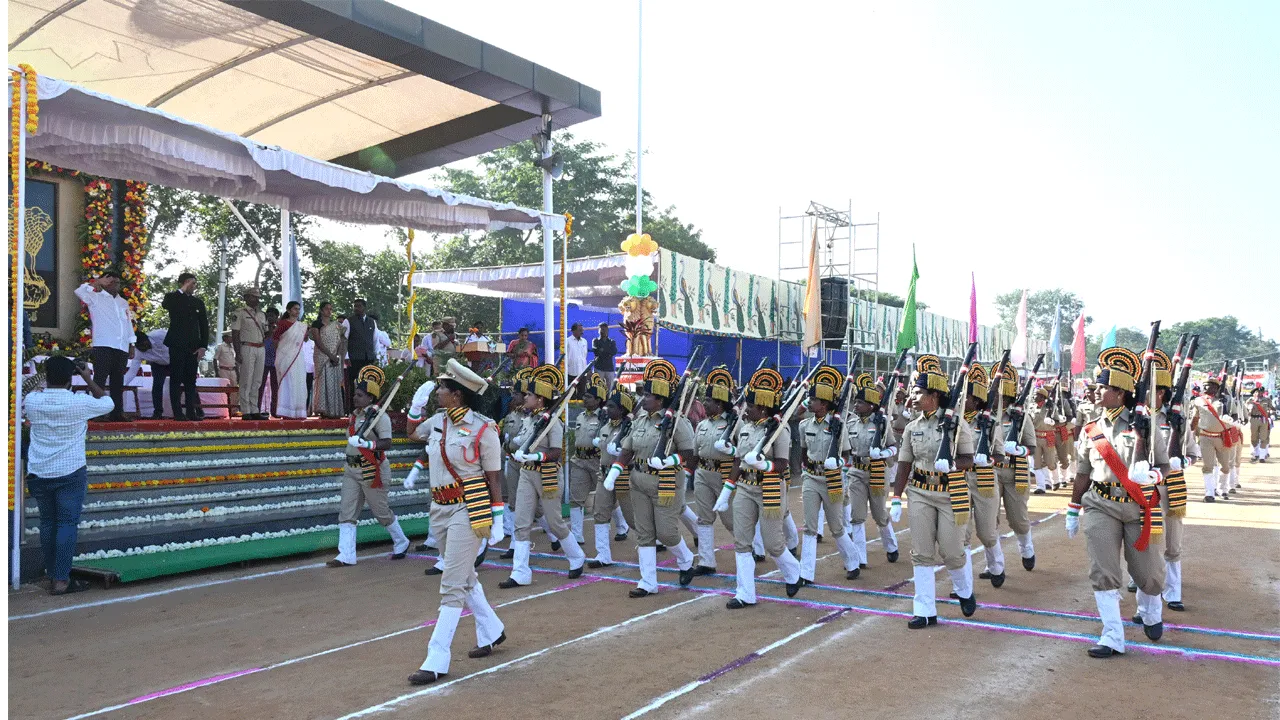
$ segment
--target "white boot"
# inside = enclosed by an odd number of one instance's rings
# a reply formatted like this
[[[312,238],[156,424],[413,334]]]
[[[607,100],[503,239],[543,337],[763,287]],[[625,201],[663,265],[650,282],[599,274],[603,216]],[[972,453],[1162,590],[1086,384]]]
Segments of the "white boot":
[[[440,607],[439,615],[430,639],[426,658],[419,668],[424,671],[431,671],[441,675],[445,674],[449,671],[451,656],[451,646],[456,629],[463,610],[458,607]]]
[[[1103,630],[1098,642],[1099,645],[1106,646],[1119,653],[1124,653],[1125,647],[1124,630],[1120,612],[1120,594],[1118,589],[1103,591],[1095,591],[1095,599],[1103,626]]]
[[[515,531],[515,515],[514,506],[508,504],[507,511],[503,513],[503,519],[504,533],[507,538],[514,539]]]
[[[859,555],[852,539],[846,534],[841,533],[836,536],[836,546],[841,555],[846,573],[859,568]]]
[[[476,625],[477,647],[492,645],[503,634],[505,627],[488,602],[480,583],[476,582],[466,599],[466,603],[475,617]]]
[[[714,525],[698,525],[697,528],[699,564],[701,566],[716,569]]]
[[[1204,496],[1208,498],[1216,497],[1217,479],[1220,470],[1215,468],[1214,470],[1203,474],[1204,488]]]
[[[595,561],[607,566],[612,564],[610,528],[607,524],[598,524],[594,526],[595,543],[597,554]]]
[[[1155,625],[1162,622],[1163,601],[1161,595],[1148,595],[1139,588],[1137,592],[1137,608],[1144,625],[1148,626]]]
[[[424,541],[428,548],[437,551],[441,550],[438,539],[434,533],[434,527],[429,524],[427,537]]]
[[[800,543],[800,535],[796,524],[789,511],[784,518],[784,530],[787,549],[794,554]]]
[[[966,550],[965,565],[961,569],[955,570],[948,570],[953,586],[953,590],[960,598],[967,599],[973,596],[973,574],[972,570],[971,557]]]
[[[677,562],[677,568],[680,570],[688,570],[693,566],[694,556],[693,552],[689,549],[685,540],[682,536],[677,545],[673,547],[669,548]]]
[[[1017,534],[1016,536],[1019,546],[1021,558],[1026,559],[1035,557],[1035,550],[1030,530],[1025,534]]]
[[[408,551],[410,545],[410,541],[403,531],[397,518],[390,524],[386,528],[393,542],[393,554],[399,555]]]
[[[1167,567],[1165,587],[1162,596],[1165,601],[1170,602],[1181,602],[1182,592],[1181,560],[1168,562]]]
[[[736,565],[736,583],[735,598],[744,603],[755,604],[757,600],[755,589],[755,562],[752,553],[735,553]]]
[[[789,550],[784,550],[775,560],[784,580],[788,584],[794,584],[799,582],[801,571],[800,563]]]
[[[899,548],[894,529],[891,522],[884,527],[880,528],[880,534],[886,553],[897,552]],[[865,550],[863,556],[865,561]]]
[[[581,568],[585,562],[585,554],[581,546],[571,533],[560,541],[566,558],[569,562],[569,570],[575,570]]]
[[[936,583],[934,570],[933,566],[922,566],[918,565],[913,567],[914,590],[913,601],[913,615],[917,617],[936,617]]]
[[[1239,485],[1239,467],[1233,467],[1229,475],[1229,488],[1232,492],[1237,489]]]
[[[851,525],[851,531],[850,535],[851,541],[855,549],[855,559],[859,566],[867,565],[867,555],[865,527],[865,522]]]
[[[984,547],[984,551],[986,560],[986,571],[993,575],[1000,575],[1004,573],[1005,561],[1002,546],[998,540],[992,547]]]
[[[686,504],[683,508],[682,512],[680,516],[680,520],[691,535],[696,535],[697,520],[697,516]]]
[[[1051,483],[1050,470],[1043,468],[1035,470],[1037,481],[1037,489],[1044,490],[1050,489]]]
[[[583,533],[584,511],[582,507],[570,507],[570,522],[571,532],[573,536],[580,545],[585,542]]]
[[[630,528],[620,507],[615,507],[612,515],[612,519],[617,535],[623,535],[629,533]]]
[[[853,523],[852,522],[852,503],[845,503],[843,506],[845,527],[850,530]]]
[[[342,523],[338,525],[339,533],[338,554],[335,559],[338,561],[348,565],[354,565],[357,561],[356,551],[357,529],[357,525],[350,523]]]
[[[513,564],[510,578],[521,585],[529,585],[532,581],[532,574],[529,565],[529,559],[532,545],[531,541],[513,541],[514,549]]]
[[[755,556],[759,556],[763,557],[765,553],[761,530],[761,526],[759,520],[757,522],[752,543],[752,554]]]
[[[643,546],[638,548],[638,556],[641,576],[637,587],[651,593],[657,593],[657,571],[656,546]]]
[[[817,535],[825,537],[825,528],[826,524],[825,517],[825,512],[820,510],[819,515],[819,520],[817,532]]]
[[[1235,469],[1225,470],[1220,469],[1217,476],[1218,482],[1217,492],[1221,496],[1226,497],[1230,491],[1231,485],[1231,475]]]
[[[802,536],[800,567],[800,577],[805,580],[813,582],[816,569],[817,537],[806,533]]]

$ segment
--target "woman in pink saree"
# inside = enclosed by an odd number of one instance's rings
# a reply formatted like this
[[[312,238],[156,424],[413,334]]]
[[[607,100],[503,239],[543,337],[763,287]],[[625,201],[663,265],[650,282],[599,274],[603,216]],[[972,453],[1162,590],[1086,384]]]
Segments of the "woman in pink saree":
[[[279,387],[278,416],[288,418],[304,418],[308,417],[305,361],[302,357],[302,349],[307,337],[307,327],[300,319],[300,304],[292,300],[286,307],[284,314],[278,322],[273,334],[276,344],[276,368],[279,375]]]

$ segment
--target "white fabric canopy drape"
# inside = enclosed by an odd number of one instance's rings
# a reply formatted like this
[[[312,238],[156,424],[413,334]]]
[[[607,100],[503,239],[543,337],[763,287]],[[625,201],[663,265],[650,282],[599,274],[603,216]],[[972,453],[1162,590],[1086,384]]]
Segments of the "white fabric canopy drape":
[[[542,299],[546,296],[543,286],[544,269],[541,262],[521,265],[446,269],[416,272],[412,279],[414,286],[423,288],[491,297]],[[619,254],[570,260],[567,267],[570,302],[580,301],[584,305],[596,308],[612,309],[626,296],[620,286],[627,278],[625,261],[628,255]],[[559,287],[559,263],[555,264],[555,288]]]

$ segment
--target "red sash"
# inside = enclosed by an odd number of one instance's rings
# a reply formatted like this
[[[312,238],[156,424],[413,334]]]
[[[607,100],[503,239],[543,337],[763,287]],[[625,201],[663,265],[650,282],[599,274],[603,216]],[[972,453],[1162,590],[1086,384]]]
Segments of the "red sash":
[[[379,488],[383,487],[381,475],[381,453],[378,453],[373,450],[364,448],[357,448],[367,467],[373,467],[373,478],[370,488]],[[354,413],[350,419],[348,437],[357,435],[356,416]]]
[[[1135,545],[1136,550],[1143,551],[1147,549],[1152,528],[1152,510],[1159,506],[1159,493],[1154,491],[1149,499],[1141,486],[1129,479],[1127,466],[1097,423],[1093,421],[1083,429],[1093,445],[1129,496],[1143,510],[1143,525],[1141,533]]]
[[[1224,447],[1231,448],[1237,443],[1243,441],[1243,434],[1240,429],[1223,421],[1217,411],[1214,409],[1212,399],[1206,401],[1205,406],[1223,428],[1222,437]]]

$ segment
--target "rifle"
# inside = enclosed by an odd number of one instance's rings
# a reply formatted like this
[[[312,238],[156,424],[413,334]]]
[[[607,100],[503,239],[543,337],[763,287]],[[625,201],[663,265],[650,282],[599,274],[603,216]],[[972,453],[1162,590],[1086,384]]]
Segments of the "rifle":
[[[781,414],[774,414],[765,424],[766,431],[761,440],[752,451],[760,456],[777,438],[781,431],[787,424],[801,401],[820,365],[815,363],[801,382],[793,385],[779,407]]]
[[[710,360],[709,356],[702,361],[698,369],[693,375],[690,382],[690,390],[685,393],[684,399],[680,407],[680,416],[687,416],[694,402],[696,401],[701,384],[704,377],[705,366]]]
[[[733,435],[738,423],[739,415],[741,411],[740,407],[745,399],[746,384],[745,383],[738,388],[737,393],[733,399],[728,410],[728,422],[720,439],[726,444],[731,444],[733,441]],[[754,372],[759,370],[765,366],[767,358],[761,358],[760,362]]]
[[[958,441],[958,424],[963,411],[962,405],[965,401],[965,395],[968,384],[968,373],[976,356],[978,343],[971,343],[959,371],[959,377],[952,385],[942,422],[942,431],[943,435],[936,459],[940,461],[945,461],[950,465],[954,464],[956,445]],[[960,406],[960,415],[955,411]]]
[[[1237,360],[1235,376],[1235,382],[1233,400],[1233,409],[1237,411],[1231,414],[1239,421],[1244,422],[1241,418],[1247,416],[1244,398],[1243,387],[1245,370],[1244,365],[1244,360]]]
[[[843,444],[845,435],[844,414],[848,399],[855,384],[853,375],[860,361],[861,349],[854,351],[847,368],[845,375],[845,381],[840,395],[831,411],[831,420],[829,426],[829,432],[832,438],[828,454],[828,458],[834,458],[839,462],[841,448]]]
[[[1161,321],[1152,322],[1147,346],[1142,359],[1141,374],[1135,388],[1134,424],[1137,436],[1133,458],[1145,458],[1154,467],[1154,448],[1150,410],[1154,405],[1156,385],[1154,378],[1154,352],[1159,338]]]
[[[559,416],[573,395],[576,387],[590,373],[584,372],[579,374],[551,407],[545,409],[535,422],[529,437],[521,448],[521,453],[528,454],[532,448],[536,448],[549,431],[553,419]]]
[[[880,402],[873,414],[874,431],[870,447],[875,448],[883,448],[883,441],[888,435],[888,423],[886,411],[891,407],[898,383],[903,379],[902,374],[903,364],[906,360],[909,349],[904,349],[900,354],[888,381]]]
[[[990,401],[978,417],[978,433],[979,437],[975,453],[989,458],[993,456],[992,447],[995,429],[1003,410],[1003,394],[1000,389],[1004,372],[1009,365],[1010,350],[1006,349],[1003,353],[1001,359],[997,364],[991,378],[991,387],[989,391],[996,393],[996,410],[993,417]]]
[[[1042,353],[1037,359],[1031,372],[1028,376],[1021,391],[1009,409],[1010,427],[1010,433],[1006,435],[1006,439],[1012,438],[1016,440],[1021,437],[1021,430],[1025,417],[1025,404],[1031,392],[1036,374],[1042,366],[1044,358]]]
[[[395,380],[390,391],[385,394],[382,401],[378,406],[378,412],[371,416],[366,413],[366,418],[356,433],[356,437],[365,438],[365,436],[387,412],[388,407],[395,397],[407,374],[415,365],[408,362],[405,367]]]
[[[684,416],[685,408],[684,404],[692,386],[696,384],[695,377],[699,371],[693,371],[693,365],[701,354],[702,347],[695,348],[677,385],[673,390],[672,397],[665,408],[663,417],[659,424],[660,438],[654,449],[655,457],[664,458],[670,454],[670,447],[674,434],[674,430],[677,420]],[[705,359],[702,367],[705,367]]]
[[[1168,451],[1169,456],[1185,459],[1183,449],[1185,420],[1182,407],[1191,369],[1198,344],[1199,335],[1192,335],[1188,346],[1188,334],[1183,333],[1180,337],[1177,349],[1172,360],[1172,370],[1178,373],[1171,394],[1167,418],[1170,428]]]

